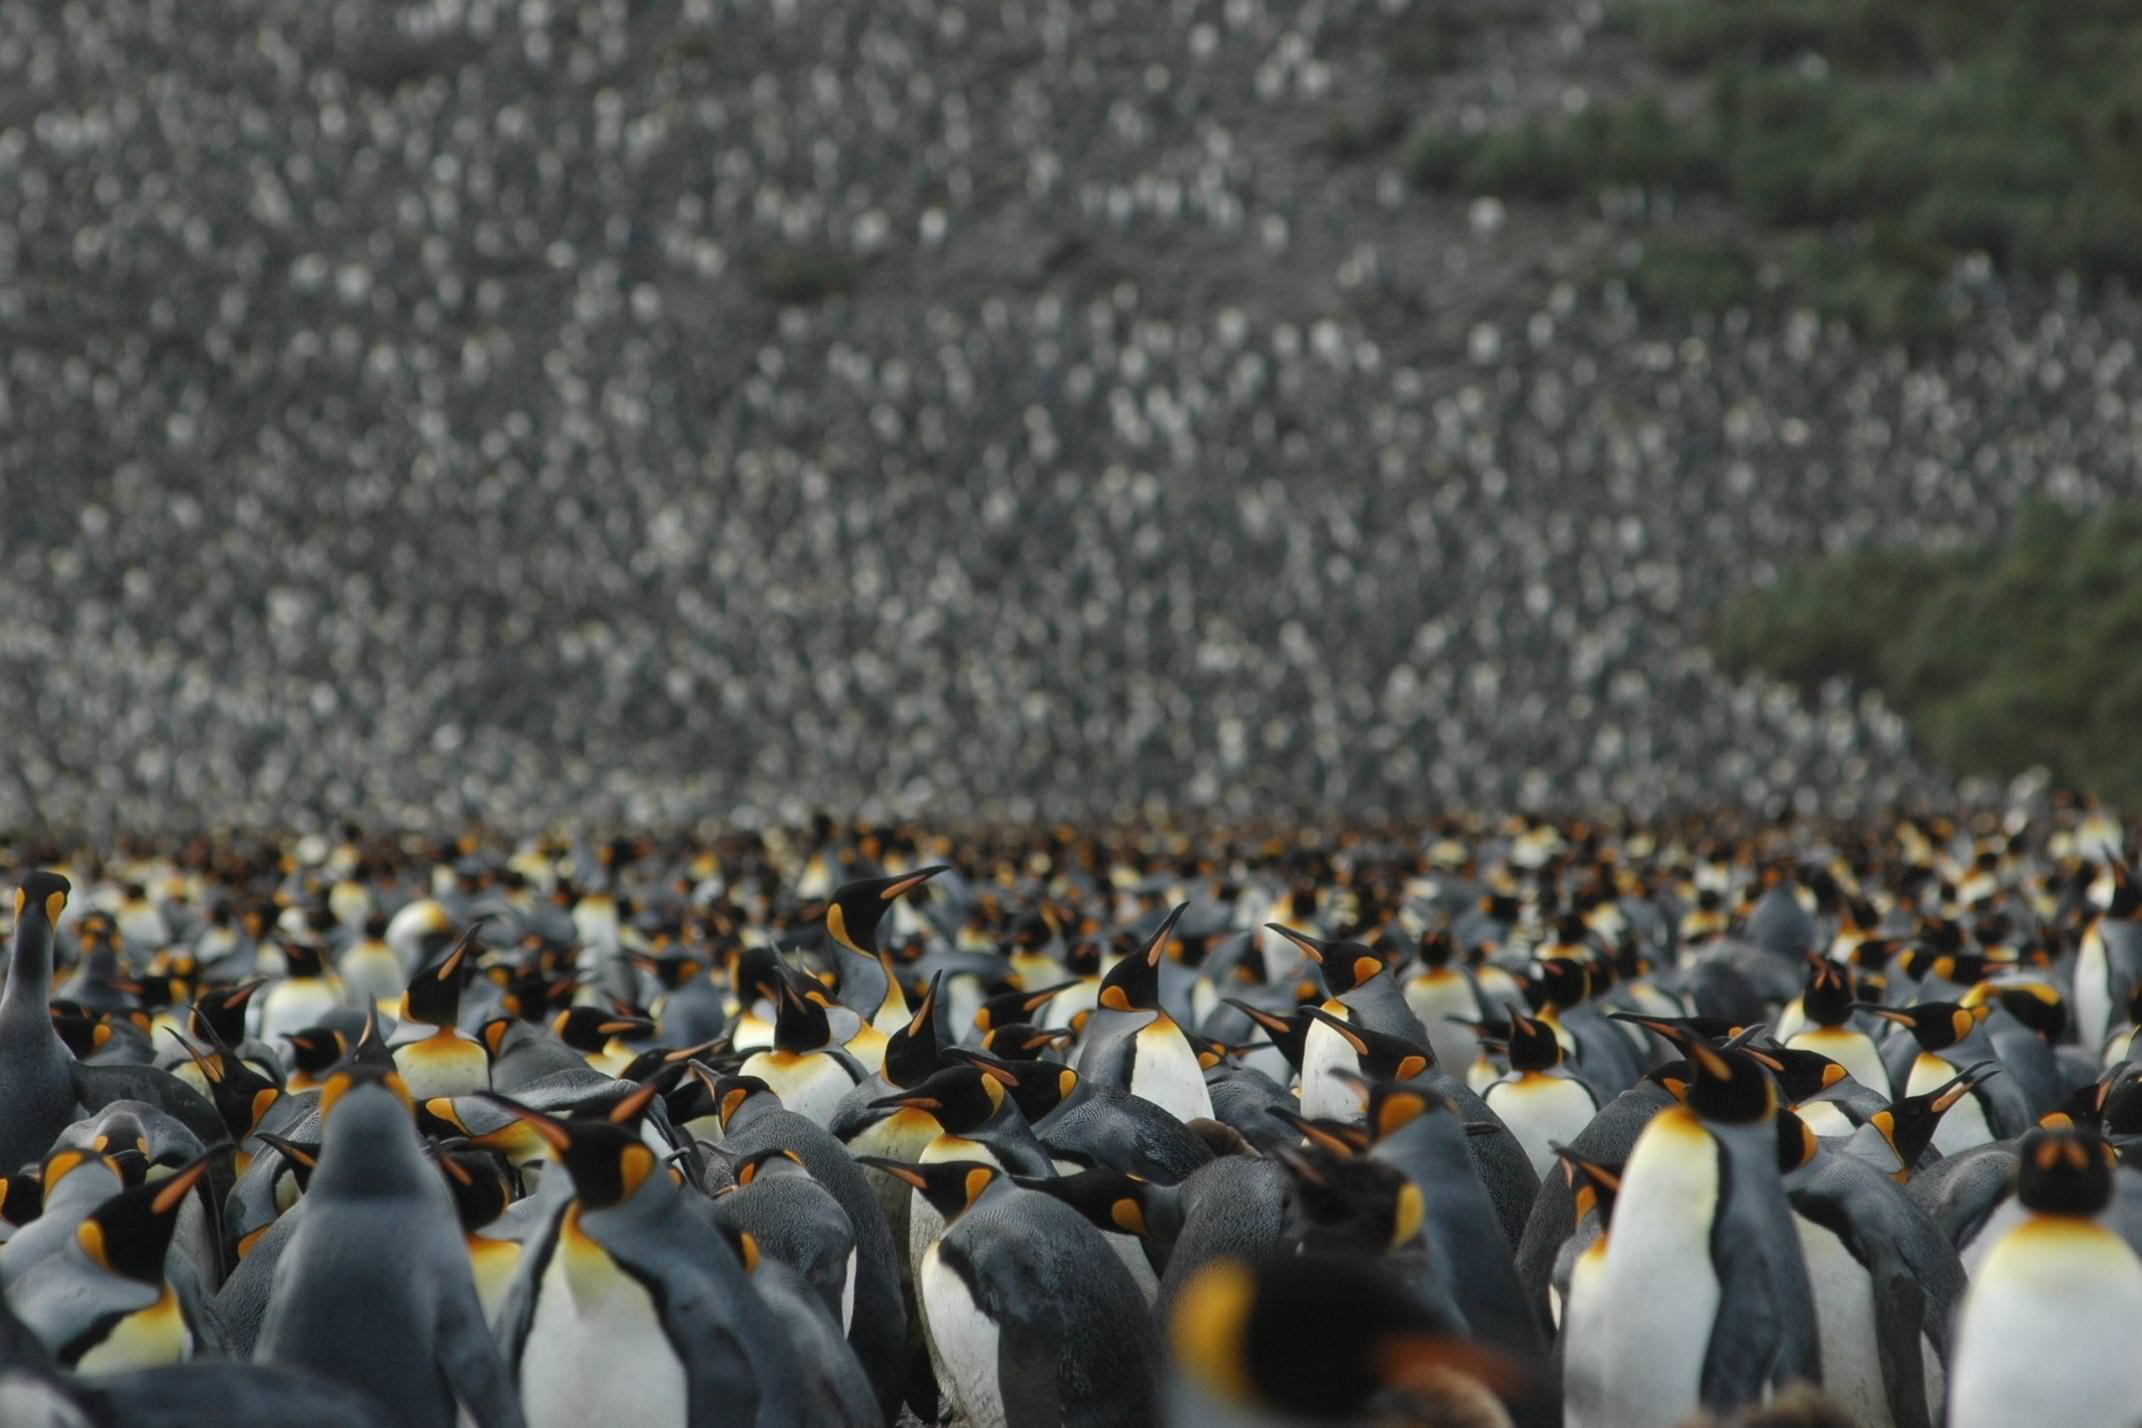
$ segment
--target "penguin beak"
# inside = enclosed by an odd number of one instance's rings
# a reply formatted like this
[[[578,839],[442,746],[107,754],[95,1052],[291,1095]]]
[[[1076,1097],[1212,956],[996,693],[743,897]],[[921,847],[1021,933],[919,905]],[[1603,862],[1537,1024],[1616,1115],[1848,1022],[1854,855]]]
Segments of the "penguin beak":
[[[1177,923],[1190,905],[1185,902],[1177,905],[1171,910],[1155,932],[1141,955],[1149,967],[1158,968],[1163,952]]]
[[[211,1150],[167,1178],[151,1202],[151,1213],[161,1216],[172,1213],[183,1200],[192,1187],[202,1179],[217,1161],[235,1152],[237,1146],[226,1143]]]
[[[912,1166],[899,1161],[881,1157],[863,1156],[855,1158],[858,1164],[874,1168],[918,1190],[927,1189],[927,1178]]]
[[[1321,965],[1324,959],[1322,949],[1314,940],[1280,924],[1268,922],[1264,929],[1282,937],[1295,945],[1314,962]]]
[[[895,901],[910,891],[949,869],[949,865],[933,865],[902,878],[885,888],[880,894],[880,900],[888,903]]]
[[[1348,1023],[1316,1006],[1308,1006],[1303,1009],[1311,1017],[1335,1031],[1347,1042],[1357,1056],[1369,1054],[1367,1041],[1360,1037]]]

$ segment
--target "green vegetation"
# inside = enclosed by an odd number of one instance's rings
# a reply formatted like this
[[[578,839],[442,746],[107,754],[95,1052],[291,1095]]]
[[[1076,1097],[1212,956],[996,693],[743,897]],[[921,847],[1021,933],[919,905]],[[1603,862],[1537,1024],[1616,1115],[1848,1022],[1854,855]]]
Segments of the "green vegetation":
[[[1878,336],[1927,337],[1947,322],[1936,292],[1958,258],[1982,251],[2002,270],[2045,276],[2072,273],[2089,282],[2142,275],[2142,0],[1952,0],[1916,5],[1870,0],[1627,0],[1614,15],[1660,65],[1689,82],[1687,96],[1644,96],[1481,136],[1425,129],[1410,138],[1405,161],[1415,181],[1434,187],[1546,200],[1596,196],[1610,190],[1721,196],[1756,224],[1752,251],[1697,257],[1684,244],[1631,283],[1669,302],[1715,300],[1724,268],[1743,269],[1742,302],[1785,296],[1847,319]]]
[[[2134,737],[2142,696],[2142,501],[2083,515],[2042,504],[2026,507],[2008,544],[1988,549],[1923,550],[1865,549],[1816,561],[1728,601],[1711,633],[1711,647],[1729,673],[1760,671],[1806,688],[1839,676],[1879,690],[1908,718],[1923,749],[1958,772],[2010,776],[2042,763],[2062,784],[2083,788],[2130,808],[2142,805],[2142,741]]]

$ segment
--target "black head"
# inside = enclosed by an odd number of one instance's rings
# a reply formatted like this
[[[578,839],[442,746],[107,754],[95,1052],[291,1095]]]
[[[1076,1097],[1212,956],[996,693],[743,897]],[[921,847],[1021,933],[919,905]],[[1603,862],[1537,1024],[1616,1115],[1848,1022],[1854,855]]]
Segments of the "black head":
[[[914,1087],[870,1103],[876,1109],[915,1109],[930,1112],[944,1129],[958,1136],[979,1129],[994,1117],[1003,1104],[1015,1076],[990,1066],[970,1063],[950,1066],[939,1070]]]
[[[1778,1094],[1769,1069],[1755,1055],[1736,1047],[1715,1048],[1698,1039],[1686,1048],[1692,1077],[1685,1103],[1701,1117],[1724,1124],[1759,1124],[1768,1120],[1778,1108]]]
[[[1849,1072],[1836,1061],[1809,1050],[1772,1046],[1764,1049],[1759,1055],[1776,1075],[1781,1100],[1788,1105],[1798,1103],[1839,1084],[1848,1078]]]
[[[507,1159],[496,1152],[465,1146],[434,1149],[434,1158],[454,1202],[459,1221],[465,1233],[473,1233],[494,1222],[513,1200],[515,1180]]]
[[[1298,1010],[1284,1015],[1268,1011],[1236,998],[1229,997],[1222,1000],[1240,1012],[1262,1031],[1291,1067],[1298,1071],[1302,1064],[1306,1036],[1310,1020],[1305,1011]]]
[[[1934,1052],[1945,1050],[1965,1040],[1990,1013],[1990,1007],[1982,1005],[1975,1010],[1954,1003],[1942,1002],[1925,1002],[1906,1008],[1892,1008],[1865,1003],[1858,1004],[1859,1008],[1907,1029],[1923,1050]]]
[[[1562,1172],[1572,1193],[1572,1224],[1580,1224],[1587,1214],[1597,1213],[1602,1227],[1609,1227],[1620,1187],[1622,1167],[1610,1166],[1578,1156],[1566,1146],[1556,1145],[1554,1149]]]
[[[755,1097],[766,1097],[769,1102],[778,1103],[778,1097],[767,1082],[758,1077],[735,1074],[718,1074],[699,1063],[690,1063],[687,1068],[693,1083],[699,1086],[707,1099],[711,1111],[725,1131],[738,1112]]]
[[[1370,1133],[1362,1127],[1334,1119],[1305,1117],[1288,1107],[1275,1105],[1267,1108],[1267,1113],[1298,1132],[1309,1145],[1342,1157],[1365,1153],[1371,1145]]]
[[[1366,1124],[1374,1140],[1381,1141],[1427,1115],[1453,1113],[1453,1107],[1445,1097],[1424,1087],[1388,1082],[1368,1082],[1367,1087]]]
[[[2094,1132],[2070,1128],[2038,1128],[2025,1135],[2020,1143],[2016,1187],[2018,1197],[2025,1207],[2040,1214],[2093,1217],[2103,1211],[2112,1196],[2117,1155],[2110,1143]]]
[[[877,1169],[923,1193],[926,1200],[950,1223],[971,1206],[1004,1173],[996,1167],[983,1162],[967,1160],[938,1162],[918,1165],[877,1157],[857,1157],[857,1163]]]
[[[295,979],[317,979],[326,975],[326,948],[307,937],[293,937],[283,938],[280,944],[286,967],[286,976]]]
[[[1584,964],[1571,957],[1552,957],[1534,963],[1524,983],[1525,997],[1536,1010],[1545,1011],[1567,1009],[1582,1004],[1591,994],[1591,978]]]
[[[1150,1234],[1145,1211],[1145,1197],[1151,1188],[1147,1182],[1113,1169],[1099,1167],[1080,1170],[1074,1174],[1052,1177],[1013,1177],[1018,1186],[1047,1194],[1068,1204],[1103,1232],[1133,1234],[1142,1238]]]
[[[975,1027],[985,1032],[1010,1024],[1026,1023],[1060,993],[1078,985],[1075,979],[1030,992],[1016,989],[987,998],[977,1010],[974,1019]]]
[[[599,1052],[614,1038],[622,1038],[628,1042],[652,1037],[657,1030],[653,1021],[592,1006],[573,1006],[559,1013],[551,1020],[550,1031],[569,1047],[583,1054]]]
[[[163,1283],[165,1259],[181,1208],[193,1188],[232,1147],[222,1145],[167,1178],[126,1189],[104,1201],[76,1230],[76,1241],[91,1260],[107,1271],[154,1285]]]
[[[1119,1011],[1145,1010],[1157,1007],[1159,987],[1158,970],[1175,926],[1189,905],[1185,902],[1172,909],[1139,950],[1119,961],[1104,978],[1098,997],[1098,1005],[1103,1009]]]
[[[485,915],[477,917],[445,951],[430,961],[413,976],[404,993],[402,1019],[439,1027],[453,1026],[457,1022],[462,991],[473,968],[473,957],[479,931],[490,918]]]
[[[880,951],[880,929],[894,902],[948,869],[948,865],[936,865],[895,877],[876,878],[847,883],[835,892],[826,909],[824,926],[834,941],[845,949],[874,959]]]
[[[1913,1167],[1931,1143],[1941,1117],[1979,1084],[2002,1071],[1999,1062],[1987,1061],[1973,1066],[1939,1086],[1899,1099],[1869,1119],[1897,1151],[1902,1166]]]
[[[638,1123],[660,1091],[660,1084],[652,1080],[635,1088],[603,1113],[559,1119],[495,1093],[481,1092],[477,1094],[531,1127],[547,1144],[555,1160],[566,1168],[580,1203],[590,1210],[618,1205],[638,1194],[660,1169],[660,1160],[639,1134]]]
[[[1289,1172],[1294,1186],[1294,1220],[1302,1253],[1380,1254],[1410,1242],[1420,1231],[1426,1206],[1419,1188],[1397,1168],[1381,1160],[1336,1152],[1314,1144],[1304,1149],[1282,1149],[1276,1153]]]
[[[188,1023],[194,1034],[214,1045],[231,1046],[238,1044],[244,1037],[247,1008],[252,997],[267,984],[265,980],[256,978],[232,986],[204,987],[194,1001]]]
[[[1357,1055],[1364,1076],[1371,1080],[1410,1081],[1434,1067],[1433,1055],[1428,1048],[1400,1037],[1375,1031],[1344,1020],[1317,1007],[1304,1008],[1307,1016],[1337,1032]]]
[[[1324,941],[1275,923],[1269,923],[1266,928],[1291,942],[1320,967],[1326,984],[1334,995],[1342,995],[1385,971],[1385,964],[1377,952],[1366,944],[1356,941]]]
[[[914,1006],[908,1022],[889,1036],[884,1055],[883,1073],[887,1081],[895,1087],[912,1087],[928,1077],[936,1067],[940,1058],[940,1045],[937,1033],[936,1014],[943,974],[935,974]]]
[[[1036,1122],[1070,1097],[1080,1082],[1079,1074],[1069,1066],[1054,1061],[1005,1059],[956,1046],[945,1051],[948,1057],[990,1072],[1000,1081],[1023,1118],[1030,1123]]]
[[[1371,1257],[1285,1254],[1252,1261],[1222,1257],[1188,1278],[1173,1303],[1167,1326],[1171,1359],[1185,1377],[1234,1414],[1301,1422],[1376,1421],[1391,1408],[1406,1422],[1471,1422],[1449,1406],[1469,1402],[1479,1422],[1505,1421],[1492,1397],[1522,1391],[1523,1370],[1466,1337],[1461,1326],[1422,1304],[1395,1270]]]
[[[18,1228],[41,1215],[43,1208],[43,1166],[25,1166],[14,1174],[0,1178],[0,1220]]]
[[[1819,1141],[1810,1127],[1790,1109],[1781,1107],[1777,1112],[1775,1126],[1779,1168],[1781,1173],[1791,1173],[1812,1162],[1820,1149]]]
[[[283,1095],[281,1088],[231,1051],[219,1047],[208,1052],[181,1037],[181,1043],[208,1085],[211,1100],[234,1141],[249,1136],[263,1114]]]
[[[1507,1042],[1509,1064],[1513,1071],[1547,1071],[1560,1064],[1563,1058],[1561,1044],[1552,1027],[1543,1022],[1512,1012]]]
[[[301,1193],[308,1188],[312,1173],[317,1167],[320,1151],[319,1142],[297,1142],[272,1133],[257,1132],[255,1138],[277,1151],[288,1168]]]
[[[325,1073],[345,1056],[347,1050],[346,1037],[339,1031],[325,1026],[308,1028],[285,1034],[282,1039],[289,1048],[288,1058],[290,1070],[316,1077]]]
[[[1802,1009],[1807,1020],[1816,1027],[1832,1028],[1843,1025],[1852,1016],[1854,996],[1850,975],[1841,964],[1821,956],[1811,956],[1809,974],[1802,995]]]
[[[16,891],[15,921],[19,930],[36,926],[48,934],[63,913],[71,890],[71,882],[61,874],[44,870],[36,870],[25,876]]]
[[[784,972],[773,1037],[775,1047],[784,1051],[799,1053],[823,1050],[832,1039],[826,996],[820,985],[799,973]]]

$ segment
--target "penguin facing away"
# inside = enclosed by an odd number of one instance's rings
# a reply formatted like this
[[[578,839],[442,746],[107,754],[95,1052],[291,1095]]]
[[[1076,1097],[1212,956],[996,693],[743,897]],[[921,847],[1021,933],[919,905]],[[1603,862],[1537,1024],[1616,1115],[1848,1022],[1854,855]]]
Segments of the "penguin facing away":
[[[2020,1145],[2015,1192],[2027,1216],[2002,1236],[1985,1257],[1963,1300],[1951,1375],[1949,1421],[1953,1428],[1988,1428],[2019,1423],[2104,1424],[2133,1422],[2142,1403],[2142,1262],[2117,1233],[2097,1221],[2113,1197],[2115,1153],[2099,1135],[2072,1129],[2041,1129],[2027,1133]]]

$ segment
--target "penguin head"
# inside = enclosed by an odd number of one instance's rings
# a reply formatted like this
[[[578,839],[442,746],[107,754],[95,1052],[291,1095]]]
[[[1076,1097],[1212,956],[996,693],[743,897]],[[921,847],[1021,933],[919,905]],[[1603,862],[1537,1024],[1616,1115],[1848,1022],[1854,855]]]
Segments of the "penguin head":
[[[939,1044],[936,1025],[936,1012],[944,973],[940,971],[932,976],[920,998],[915,1003],[908,1021],[893,1032],[888,1039],[884,1054],[883,1073],[888,1083],[896,1087],[913,1087],[931,1074],[939,1061]]]
[[[1572,957],[1563,956],[1543,959],[1533,963],[1524,982],[1526,1000],[1537,1010],[1544,1012],[1568,1009],[1582,1004],[1592,994],[1592,980],[1586,964]]]
[[[2067,1020],[2066,1004],[2060,990],[2049,982],[2034,978],[2007,978],[2000,981],[1983,981],[1969,988],[1959,1000],[1959,1005],[1976,1013],[1982,1008],[1997,1006],[2049,1042],[2056,1043],[2064,1036]],[[2135,1010],[2136,996],[2130,996],[2130,1014]],[[2142,993],[2142,983],[2138,983],[2137,991]]]
[[[1371,980],[1385,970],[1385,962],[1374,949],[1359,941],[1326,941],[1309,936],[1277,923],[1267,923],[1265,929],[1286,938],[1319,966],[1327,986],[1334,996],[1340,996]]]
[[[474,1233],[494,1222],[513,1200],[515,1180],[510,1164],[497,1152],[466,1145],[436,1148],[433,1157],[444,1179],[465,1233]]]
[[[44,1209],[44,1166],[25,1166],[13,1175],[0,1176],[0,1221],[17,1228],[37,1218]]]
[[[1811,1163],[1822,1148],[1811,1127],[1790,1109],[1781,1107],[1776,1114],[1775,1126],[1779,1168],[1781,1173],[1789,1174]]]
[[[772,1179],[788,1174],[808,1175],[808,1171],[799,1155],[793,1150],[779,1146],[767,1146],[754,1151],[735,1162],[731,1168],[734,1187],[739,1189],[748,1187],[763,1178]]]
[[[550,1029],[566,1046],[585,1055],[601,1052],[614,1037],[629,1041],[647,1038],[656,1033],[655,1023],[647,1019],[592,1006],[572,1006],[551,1018]]]
[[[297,1142],[269,1132],[257,1132],[255,1138],[277,1151],[301,1194],[308,1187],[312,1173],[317,1168],[320,1149],[319,1142]]]
[[[880,929],[894,902],[948,869],[948,865],[935,865],[894,877],[884,877],[850,882],[837,888],[825,911],[825,929],[835,943],[853,953],[875,959],[880,951]]]
[[[2036,1213],[2061,1216],[2096,1217],[2112,1199],[2117,1154],[2111,1144],[2095,1132],[2070,1128],[2036,1128],[2025,1135],[2019,1145],[2016,1194],[2023,1206]]]
[[[1425,1217],[1425,1201],[1418,1186],[1401,1171],[1386,1162],[1314,1142],[1304,1149],[1281,1148],[1275,1153],[1288,1170],[1295,1190],[1292,1214],[1301,1252],[1377,1255],[1407,1244],[1420,1233]]]
[[[1509,1068],[1518,1072],[1550,1070],[1562,1062],[1562,1047],[1553,1029],[1541,1021],[1527,1017],[1513,1011],[1510,1016],[1510,1025],[1507,1041]]]
[[[1706,1120],[1728,1125],[1759,1124],[1768,1120],[1778,1108],[1778,1093],[1770,1071],[1757,1056],[1745,1049],[1731,1046],[1715,1048],[1701,1039],[1692,1039],[1686,1049],[1692,1075],[1685,1104]]]
[[[1307,1032],[1310,1021],[1306,1013],[1300,1010],[1284,1015],[1266,1010],[1238,998],[1226,997],[1223,1002],[1241,1013],[1263,1032],[1273,1047],[1278,1050],[1290,1066],[1298,1072],[1302,1064]]]
[[[354,1054],[337,1065],[320,1085],[317,1105],[322,1124],[326,1123],[344,1103],[372,1102],[386,1095],[398,1101],[405,1114],[414,1115],[412,1096],[390,1059],[384,1064]]]
[[[1123,958],[1103,978],[1097,1001],[1098,1006],[1106,1010],[1127,1011],[1152,1009],[1158,1006],[1159,982],[1158,970],[1175,927],[1190,904],[1181,902],[1169,912],[1139,950]]]
[[[1802,1009],[1807,1020],[1815,1026],[1833,1028],[1843,1025],[1852,1015],[1854,998],[1850,977],[1842,966],[1826,957],[1816,954],[1809,957],[1810,970],[1802,995]]]
[[[267,982],[258,977],[231,986],[204,988],[194,1001],[187,1024],[194,1036],[213,1045],[229,1046],[238,1044],[244,1038],[247,1009],[251,999]]]
[[[473,965],[473,954],[478,934],[490,917],[486,914],[477,916],[446,951],[423,967],[411,978],[403,997],[401,1019],[438,1027],[451,1027],[457,1022],[462,991]]]
[[[1186,1280],[1169,1313],[1167,1331],[1175,1373],[1228,1416],[1302,1422],[1377,1421],[1386,1410],[1401,1421],[1507,1422],[1496,1396],[1522,1390],[1519,1367],[1465,1336],[1463,1327],[1422,1303],[1393,1270],[1369,1258],[1325,1255],[1276,1255],[1255,1261],[1225,1258],[1208,1263]]]
[[[1614,1205],[1620,1189],[1621,1170],[1580,1156],[1568,1147],[1557,1144],[1552,1147],[1566,1182],[1572,1193],[1573,1224],[1581,1224],[1586,1215],[1596,1212],[1602,1229],[1610,1227]]]
[[[1366,1089],[1366,1127],[1375,1141],[1382,1141],[1428,1114],[1454,1114],[1454,1107],[1447,1098],[1424,1087],[1388,1082],[1362,1082]]]
[[[1092,1167],[1071,1174],[1048,1177],[1014,1177],[1014,1183],[1063,1201],[1104,1232],[1132,1234],[1144,1239],[1149,1233],[1146,1211],[1146,1196],[1154,1188],[1139,1178],[1107,1167]]]
[[[946,1048],[946,1056],[996,1074],[1024,1118],[1030,1123],[1036,1122],[1070,1097],[1080,1082],[1079,1075],[1072,1067],[1056,1062],[1037,1060],[1009,1060],[959,1047]]]
[[[326,976],[326,952],[324,946],[304,936],[292,936],[281,939],[281,949],[284,957],[287,977],[293,979],[317,979]]]
[[[1893,1101],[1890,1106],[1869,1117],[1869,1122],[1888,1141],[1904,1167],[1913,1167],[1931,1143],[1941,1117],[1982,1082],[2002,1072],[1999,1062],[1990,1060],[1972,1066],[1938,1086]]]
[[[777,1105],[779,1098],[766,1081],[758,1077],[735,1074],[718,1074],[699,1062],[688,1064],[688,1072],[710,1100],[713,1113],[725,1132],[734,1118],[754,1097],[763,1097]]]
[[[288,1060],[291,1072],[315,1078],[324,1075],[347,1054],[347,1041],[343,1033],[329,1027],[317,1026],[283,1034],[282,1039],[289,1049]]]
[[[178,1037],[181,1047],[186,1051],[208,1086],[211,1100],[233,1139],[242,1140],[250,1135],[268,1109],[284,1095],[282,1089],[251,1064],[221,1046],[206,1051],[185,1037]]]
[[[1404,1038],[1371,1030],[1313,1006],[1302,1009],[1308,1017],[1338,1033],[1354,1052],[1366,1077],[1372,1080],[1408,1081],[1424,1074],[1435,1066],[1433,1056],[1429,1049]]]
[[[1830,1058],[1809,1050],[1770,1046],[1758,1053],[1759,1059],[1776,1074],[1781,1101],[1789,1105],[1803,1101],[1839,1084],[1850,1077],[1844,1066]]]
[[[634,1088],[605,1112],[560,1119],[493,1092],[477,1092],[478,1096],[531,1127],[570,1176],[579,1202],[589,1210],[601,1210],[633,1198],[654,1178],[662,1163],[656,1153],[640,1136],[638,1122],[661,1091],[660,1081],[651,1081]]]
[[[1456,957],[1455,944],[1448,930],[1440,928],[1432,928],[1422,932],[1417,942],[1416,955],[1422,967],[1432,971],[1446,969]]]
[[[969,1208],[1004,1175],[999,1168],[985,1162],[962,1160],[914,1164],[878,1157],[857,1157],[857,1163],[877,1169],[921,1192],[928,1203],[950,1223]]]
[[[29,873],[17,887],[15,902],[15,924],[18,929],[32,925],[32,919],[37,919],[36,925],[49,932],[64,912],[71,890],[71,883],[64,875],[45,870],[36,870]]]
[[[959,1136],[980,1128],[996,1115],[1007,1097],[1010,1083],[1017,1079],[993,1066],[970,1062],[949,1066],[936,1072],[915,1087],[869,1103],[872,1109],[915,1109],[929,1112],[945,1130]]]
[[[1950,1002],[1925,1002],[1906,1008],[1895,1008],[1869,1003],[1858,1003],[1858,1008],[1905,1028],[1925,1051],[1939,1052],[1962,1042],[1990,1015],[1991,1007],[1983,1003],[1974,1009]]]
[[[978,1007],[974,1017],[974,1026],[985,1033],[1008,1025],[1027,1022],[1060,993],[1078,985],[1078,979],[1073,979],[1031,992],[1015,989],[988,998]]]
[[[801,1053],[822,1050],[833,1040],[824,988],[807,976],[783,970],[773,1038],[775,1047],[784,1051]]]
[[[125,1189],[101,1203],[76,1229],[77,1243],[93,1262],[108,1272],[152,1284],[163,1282],[165,1258],[177,1223],[178,1212],[196,1183],[208,1172],[214,1162],[235,1148],[226,1144],[198,1158],[170,1177]]]
[[[1366,1129],[1328,1118],[1312,1118],[1281,1104],[1266,1108],[1266,1115],[1286,1126],[1292,1126],[1309,1145],[1342,1156],[1357,1156],[1372,1144]]]

